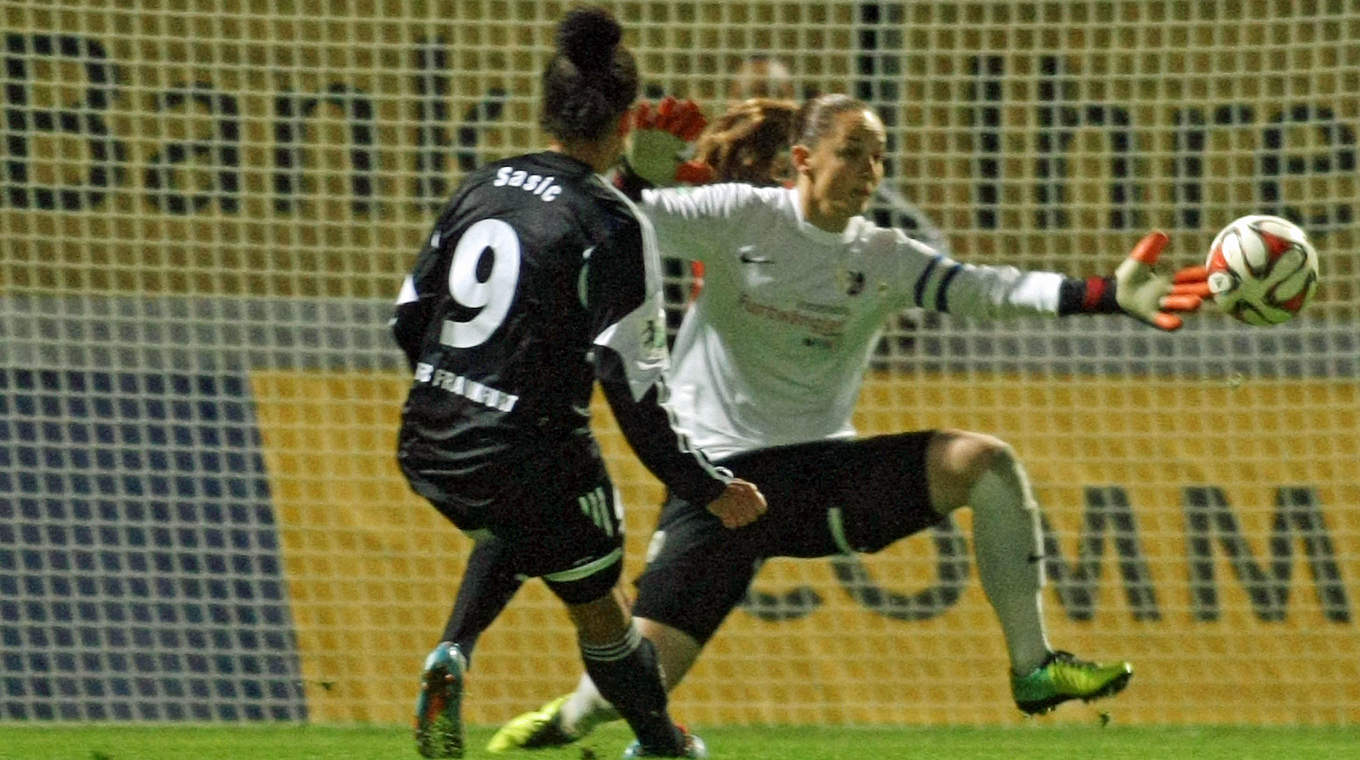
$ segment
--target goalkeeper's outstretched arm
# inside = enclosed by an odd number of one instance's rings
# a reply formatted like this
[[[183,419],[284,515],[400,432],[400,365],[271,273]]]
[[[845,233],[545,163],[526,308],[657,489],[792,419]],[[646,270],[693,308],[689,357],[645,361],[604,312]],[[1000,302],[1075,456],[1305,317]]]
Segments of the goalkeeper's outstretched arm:
[[[1153,269],[1168,242],[1167,234],[1155,229],[1143,237],[1134,247],[1112,276],[1089,278],[1085,280],[1067,278],[1060,291],[1059,314],[1084,313],[1123,313],[1161,330],[1173,332],[1184,325],[1180,314],[1196,311],[1210,294],[1205,266],[1195,266],[1182,268],[1169,277],[1156,273]]]

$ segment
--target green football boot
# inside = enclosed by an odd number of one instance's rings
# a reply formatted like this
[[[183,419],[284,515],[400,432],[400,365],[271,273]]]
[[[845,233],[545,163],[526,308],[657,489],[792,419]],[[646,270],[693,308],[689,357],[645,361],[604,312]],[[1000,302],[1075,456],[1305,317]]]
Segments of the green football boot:
[[[572,695],[567,694],[550,701],[537,710],[522,714],[510,720],[495,733],[487,745],[487,751],[491,753],[501,753],[518,749],[534,749],[567,745],[578,739],[562,730],[559,719],[562,707]]]
[[[1132,666],[1129,662],[1107,663],[1095,663],[1079,660],[1069,652],[1057,651],[1051,653],[1043,664],[1027,675],[1011,677],[1012,692],[1018,708],[1026,714],[1039,714],[1049,712],[1062,702],[1074,699],[1086,701],[1113,695],[1124,689],[1132,676]]]
[[[421,690],[416,703],[414,719],[417,751],[425,758],[462,758],[464,753],[464,739],[461,718],[461,701],[463,690],[465,666],[461,652],[456,644],[441,642],[426,658],[421,676]]]

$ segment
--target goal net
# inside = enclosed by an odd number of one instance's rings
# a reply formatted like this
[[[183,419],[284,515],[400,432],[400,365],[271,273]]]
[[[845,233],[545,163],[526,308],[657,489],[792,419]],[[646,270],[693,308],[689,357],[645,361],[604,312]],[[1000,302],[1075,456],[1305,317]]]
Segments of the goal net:
[[[407,722],[421,661],[440,633],[470,544],[405,486],[392,457],[407,375],[386,327],[390,306],[437,209],[472,166],[545,144],[537,125],[538,78],[566,3],[525,0],[86,0],[79,2],[4,1],[0,161],[0,720],[281,720]],[[1360,7],[1353,2],[848,2],[841,0],[639,0],[612,3],[638,56],[648,94],[694,96],[712,116],[754,85],[789,87],[796,98],[840,90],[870,101],[888,125],[887,179],[870,213],[971,261],[1084,275],[1109,273],[1148,228],[1167,230],[1174,265],[1197,263],[1218,227],[1248,212],[1286,215],[1308,230],[1321,253],[1321,291],[1299,319],[1278,328],[1247,328],[1210,307],[1173,336],[1115,317],[985,324],[908,311],[886,324],[855,418],[863,434],[947,426],[992,433],[1012,443],[1028,466],[1043,507],[1049,580],[1043,599],[1052,643],[1090,658],[1132,660],[1136,675],[1127,693],[1098,707],[1129,723],[1224,722],[1331,724],[1360,721],[1360,350],[1360,173]],[[875,555],[770,562],[675,696],[675,714],[689,723],[1016,723],[999,628],[976,581],[967,509],[951,520]],[[531,581],[484,637],[470,676],[465,717],[497,723],[571,688],[580,664],[561,604]],[[627,577],[636,575],[661,495],[597,403],[599,432],[628,511]],[[690,291],[685,266],[671,264],[668,292],[677,315]],[[788,79],[747,77],[758,58],[787,67]],[[1092,708],[1067,706],[1049,720],[1091,720]]]

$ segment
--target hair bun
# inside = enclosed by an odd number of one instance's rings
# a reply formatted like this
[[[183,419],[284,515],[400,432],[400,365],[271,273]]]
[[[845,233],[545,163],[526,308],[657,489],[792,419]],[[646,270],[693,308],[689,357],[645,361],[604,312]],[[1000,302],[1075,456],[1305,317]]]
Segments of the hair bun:
[[[578,68],[582,70],[606,68],[613,60],[614,48],[622,38],[622,29],[608,10],[597,7],[585,7],[571,10],[560,23],[556,35],[557,48]]]

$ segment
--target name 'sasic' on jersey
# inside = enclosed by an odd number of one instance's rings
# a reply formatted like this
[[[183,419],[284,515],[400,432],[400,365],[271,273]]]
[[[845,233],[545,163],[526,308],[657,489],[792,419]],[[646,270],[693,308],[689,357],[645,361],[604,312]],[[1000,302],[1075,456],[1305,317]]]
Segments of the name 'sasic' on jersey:
[[[669,476],[699,492],[716,495],[726,480],[674,433],[663,408],[638,404],[621,410],[616,398],[636,402],[658,389],[667,360],[658,250],[651,226],[624,197],[585,164],[557,152],[544,152],[505,159],[469,174],[438,219],[399,295],[392,328],[415,373],[403,414],[400,455],[448,474],[479,478],[512,477],[540,457],[576,458],[597,456],[589,429],[589,404],[596,377],[604,384],[616,416],[633,418],[642,440],[630,440],[641,459],[661,477]]]

